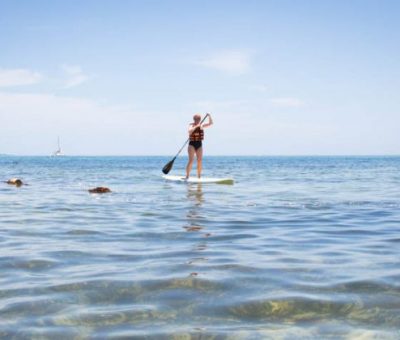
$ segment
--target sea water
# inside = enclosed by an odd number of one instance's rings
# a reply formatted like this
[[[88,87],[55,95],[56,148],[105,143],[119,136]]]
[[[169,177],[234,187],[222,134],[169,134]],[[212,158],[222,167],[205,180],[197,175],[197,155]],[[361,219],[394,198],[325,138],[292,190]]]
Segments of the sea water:
[[[163,181],[161,170],[170,157],[2,157],[0,159],[0,180],[18,177],[28,184],[19,188],[0,182],[0,338],[77,339],[91,338],[202,339],[292,339],[296,338],[381,339],[400,339],[400,157],[205,157],[204,176],[235,178],[235,185],[192,185]],[[185,158],[178,158],[170,174],[184,174]],[[107,185],[113,192],[108,194],[89,194],[87,189]]]

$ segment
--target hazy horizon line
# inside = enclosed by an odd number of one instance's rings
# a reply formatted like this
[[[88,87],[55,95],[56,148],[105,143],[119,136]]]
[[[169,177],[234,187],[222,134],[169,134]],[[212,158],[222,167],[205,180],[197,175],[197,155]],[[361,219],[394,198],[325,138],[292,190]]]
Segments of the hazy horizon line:
[[[400,153],[398,154],[212,154],[203,156],[203,158],[212,157],[400,157]],[[175,155],[169,154],[168,155],[162,154],[103,154],[105,155],[97,154],[76,154],[56,156],[44,154],[8,154],[0,153],[0,157],[44,157],[57,158],[80,157],[172,157]],[[187,158],[187,155],[181,155],[180,158]]]

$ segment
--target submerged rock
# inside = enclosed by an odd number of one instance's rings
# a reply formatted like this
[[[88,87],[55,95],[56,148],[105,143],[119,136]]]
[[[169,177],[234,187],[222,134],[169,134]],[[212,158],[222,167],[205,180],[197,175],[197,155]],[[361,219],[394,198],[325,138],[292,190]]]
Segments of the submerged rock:
[[[18,187],[24,184],[21,179],[16,178],[12,178],[8,180],[7,179],[6,183],[12,185],[14,185]]]
[[[112,191],[109,188],[105,187],[97,187],[95,188],[87,190],[90,192],[88,193],[109,193]]]
[[[188,231],[201,231],[199,230],[203,229],[203,227],[197,226],[185,226],[187,227],[183,227]]]

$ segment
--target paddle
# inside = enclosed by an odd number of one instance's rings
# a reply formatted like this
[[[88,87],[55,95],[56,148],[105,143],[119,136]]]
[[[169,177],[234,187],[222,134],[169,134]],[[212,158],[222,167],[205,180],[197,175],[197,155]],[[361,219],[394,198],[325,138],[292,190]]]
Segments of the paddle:
[[[172,160],[170,161],[163,167],[162,171],[164,174],[168,174],[172,168],[175,160],[178,156],[189,141],[190,140],[190,136]],[[207,113],[200,123],[201,124],[203,123],[209,114]],[[194,132],[193,130],[192,134]]]

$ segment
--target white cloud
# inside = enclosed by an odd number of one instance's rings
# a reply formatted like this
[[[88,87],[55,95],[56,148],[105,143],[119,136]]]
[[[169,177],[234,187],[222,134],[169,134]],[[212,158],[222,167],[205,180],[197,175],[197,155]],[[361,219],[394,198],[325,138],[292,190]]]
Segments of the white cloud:
[[[0,87],[10,87],[17,86],[34,84],[40,82],[43,76],[39,73],[24,69],[0,69]]]
[[[83,72],[80,66],[76,65],[63,65],[62,68],[66,76],[65,84],[65,88],[69,88],[77,86],[83,83],[89,79],[89,77],[83,73]]]
[[[21,154],[51,154],[56,146],[57,136],[60,136],[63,152],[69,155],[88,154],[92,155],[167,154],[175,152],[177,147],[186,137],[186,123],[182,127],[182,122],[176,117],[171,120],[172,112],[139,112],[127,107],[104,105],[92,100],[47,94],[0,92],[0,144],[2,148],[0,153]]]
[[[228,74],[235,75],[239,75],[247,73],[250,69],[250,55],[247,51],[235,50],[229,50],[225,51],[221,51],[212,55],[203,58],[194,63],[200,65],[204,67],[217,70]]]
[[[296,108],[304,106],[304,102],[301,100],[297,98],[289,97],[281,97],[279,98],[274,98],[270,99],[270,101],[274,106],[279,107],[283,107]]]
[[[60,136],[62,149],[65,154],[74,155],[173,155],[187,138],[187,125],[191,120],[191,114],[186,110],[170,112],[137,111],[127,107],[104,105],[93,100],[48,94],[14,93],[7,91],[0,91],[0,153],[21,154],[51,154],[57,146],[57,136]],[[370,119],[357,128],[357,136],[354,138],[354,127],[358,121],[348,121],[348,115],[332,115],[327,118],[322,114],[305,110],[296,115],[277,114],[283,110],[272,108],[269,100],[260,105],[251,101],[238,100],[226,101],[205,100],[189,106],[190,110],[195,105],[200,112],[211,111],[215,124],[206,133],[206,155],[217,154],[315,154],[399,153],[397,115],[384,122]],[[372,117],[379,119],[378,115]]]

